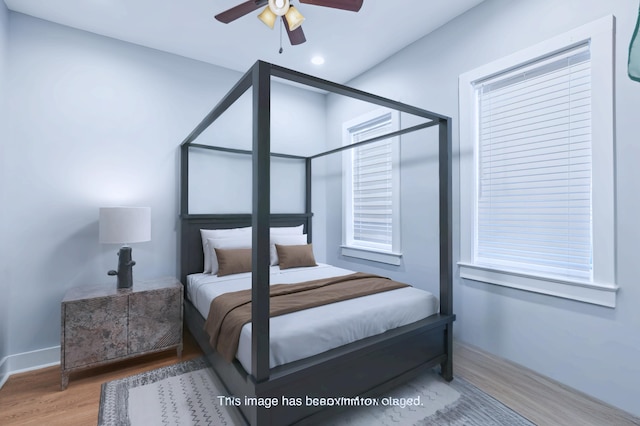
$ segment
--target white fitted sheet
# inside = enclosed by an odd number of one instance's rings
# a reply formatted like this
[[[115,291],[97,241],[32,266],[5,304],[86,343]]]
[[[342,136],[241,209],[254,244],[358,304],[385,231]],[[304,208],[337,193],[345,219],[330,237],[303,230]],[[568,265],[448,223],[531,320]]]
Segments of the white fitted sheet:
[[[432,293],[412,287],[398,289],[295,312],[270,319],[270,367],[274,367],[324,352],[331,349],[405,325],[418,321],[438,312],[438,300]],[[220,277],[215,275],[199,273],[187,276],[187,296],[203,317],[207,319],[212,299],[223,293],[251,288],[251,272]],[[353,271],[322,264],[315,267],[299,268],[280,270],[278,266],[271,266],[270,284],[289,284],[349,274]],[[251,370],[251,323],[242,328],[238,350],[236,356],[247,372]]]

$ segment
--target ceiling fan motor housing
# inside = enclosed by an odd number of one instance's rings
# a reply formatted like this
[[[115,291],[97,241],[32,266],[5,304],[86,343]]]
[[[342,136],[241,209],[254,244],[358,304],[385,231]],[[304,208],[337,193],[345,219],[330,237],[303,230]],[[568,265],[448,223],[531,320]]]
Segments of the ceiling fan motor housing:
[[[290,5],[289,0],[269,0],[268,5],[270,9],[274,14],[278,16],[282,16],[286,14],[289,9]]]

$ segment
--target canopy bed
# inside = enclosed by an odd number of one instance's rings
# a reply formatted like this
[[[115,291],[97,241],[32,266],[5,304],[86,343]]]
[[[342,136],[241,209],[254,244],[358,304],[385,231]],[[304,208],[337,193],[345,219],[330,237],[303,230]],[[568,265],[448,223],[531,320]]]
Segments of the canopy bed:
[[[225,287],[211,273],[203,275],[206,251],[203,230],[231,230],[245,227],[250,243],[250,271],[244,276],[249,293],[251,322],[245,326],[249,331],[239,345],[245,348],[244,355],[229,361],[210,344],[211,337],[205,330],[207,303],[198,300],[195,292],[185,297],[185,316],[189,329],[205,352],[211,364],[231,395],[242,398],[276,398],[279,404],[239,404],[239,409],[251,425],[282,425],[315,421],[324,407],[312,404],[284,404],[283,398],[319,398],[364,396],[382,392],[409,378],[425,368],[440,365],[442,377],[452,380],[452,324],[455,318],[452,311],[451,118],[264,62],[258,61],[190,134],[181,145],[180,199],[181,203],[179,236],[180,278],[187,288],[203,288],[212,279],[215,284],[211,288]],[[433,305],[433,311],[420,308],[422,316],[407,320],[398,327],[384,326],[384,332],[368,335],[355,341],[312,354],[282,355],[282,361],[274,363],[273,336],[281,334],[274,318],[270,318],[270,290],[273,281],[284,282],[295,275],[280,274],[274,280],[271,241],[273,228],[292,229],[301,227],[308,243],[312,241],[311,168],[314,159],[389,137],[412,132],[434,126],[438,127],[439,155],[439,214],[440,260],[439,293],[435,299],[424,298],[423,306]],[[423,118],[425,122],[379,137],[307,157],[271,152],[270,113],[271,77],[279,78]],[[252,156],[252,214],[189,214],[189,154],[191,150],[211,150]],[[196,138],[251,88],[252,101],[252,150],[246,151],[196,143]],[[270,157],[287,158],[303,162],[305,169],[305,212],[293,214],[270,214]],[[314,271],[310,279],[347,275],[352,271],[334,271],[329,264],[308,268]],[[425,292],[412,288],[391,290],[398,295],[411,291]],[[360,311],[358,307],[341,311]],[[349,317],[348,322],[357,321],[357,317]],[[363,297],[375,300],[376,294]],[[376,313],[377,318],[391,315]],[[340,303],[358,303],[355,299]],[[321,314],[333,318],[335,314]],[[406,299],[417,299],[410,294]]]

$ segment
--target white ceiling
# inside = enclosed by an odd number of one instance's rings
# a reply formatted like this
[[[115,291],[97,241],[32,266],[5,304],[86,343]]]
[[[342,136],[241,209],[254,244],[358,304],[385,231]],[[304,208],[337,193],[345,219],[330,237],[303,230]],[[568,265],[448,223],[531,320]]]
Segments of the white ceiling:
[[[256,18],[260,10],[251,13],[229,24],[223,24],[214,19],[215,15],[246,0],[4,0],[10,10],[91,32],[199,60],[242,72],[247,71],[256,60],[262,60],[340,83],[348,81],[477,4],[483,0],[450,0],[442,1],[412,0],[396,1],[366,0],[358,13],[304,4],[296,2],[296,6],[306,19],[302,27],[308,42],[291,47],[285,31],[283,38],[284,53],[279,54],[280,34],[278,26],[271,30]],[[310,58],[318,54],[323,55],[327,61],[321,66],[311,65]]]

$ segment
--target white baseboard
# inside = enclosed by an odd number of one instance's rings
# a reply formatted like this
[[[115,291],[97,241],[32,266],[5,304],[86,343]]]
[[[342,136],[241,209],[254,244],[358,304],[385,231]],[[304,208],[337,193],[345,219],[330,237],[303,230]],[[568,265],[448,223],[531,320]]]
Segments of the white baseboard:
[[[11,375],[43,368],[54,366],[60,364],[60,346],[52,347],[6,356],[0,363],[0,389]]]
[[[4,384],[8,379],[9,378],[7,356],[0,361],[0,390]]]

